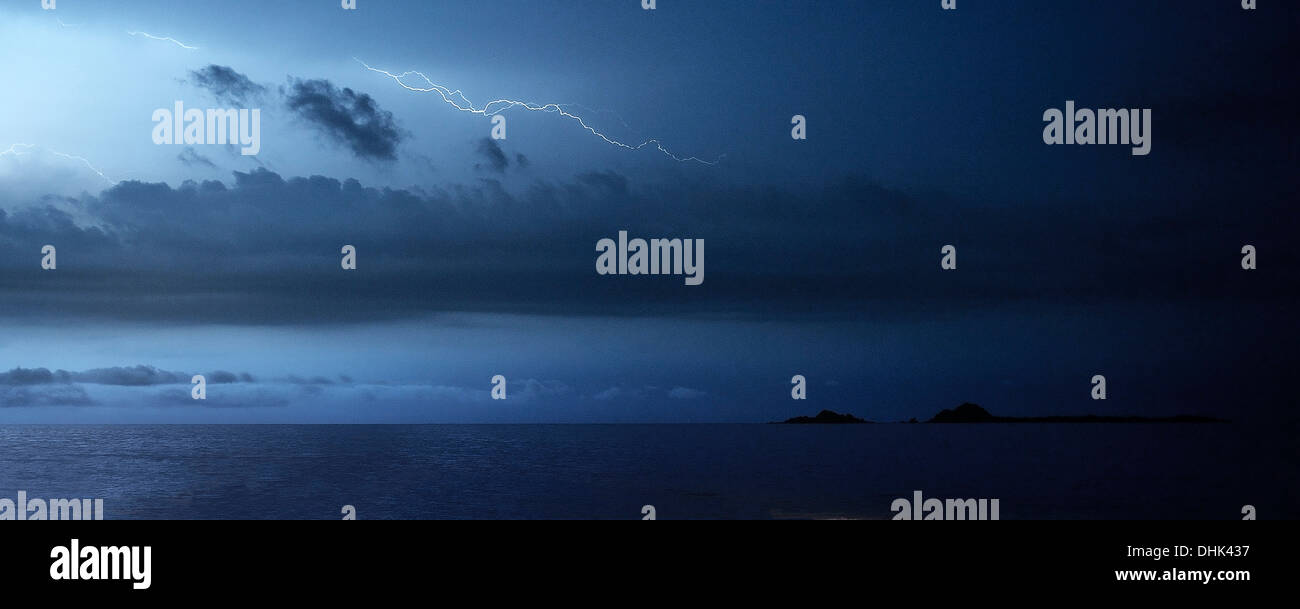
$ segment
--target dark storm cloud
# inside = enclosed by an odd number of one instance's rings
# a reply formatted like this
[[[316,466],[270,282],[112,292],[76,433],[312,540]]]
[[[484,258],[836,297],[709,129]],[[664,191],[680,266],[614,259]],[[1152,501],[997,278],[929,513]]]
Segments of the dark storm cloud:
[[[208,383],[217,384],[227,384],[241,382],[241,375],[225,371],[218,370],[205,375],[205,378]]]
[[[189,81],[193,84],[209,91],[221,102],[239,106],[248,106],[267,90],[265,86],[255,83],[246,76],[229,67],[212,64],[198,70],[191,71]]]
[[[55,376],[50,370],[43,368],[32,369],[16,368],[6,372],[0,372],[0,385],[17,386],[47,384],[56,382]]]
[[[87,406],[95,404],[82,388],[74,385],[62,384],[58,385],[18,386],[0,385],[0,408],[9,407],[74,406]]]
[[[56,374],[68,382],[128,386],[144,386],[166,384],[189,383],[192,376],[184,373],[160,370],[151,366],[138,365],[131,367],[118,367],[95,369],[74,373],[69,373],[61,370]]]
[[[62,370],[49,370],[45,368],[15,368],[5,372],[0,372],[0,386],[21,386],[74,383],[119,386],[146,386],[176,384],[190,384],[193,375],[189,373],[168,371],[145,365],[139,366],[100,368],[77,372]],[[253,382],[252,377],[246,373],[239,375],[223,371],[215,371],[204,375],[208,384],[225,384],[241,382]]]
[[[482,158],[484,162],[475,164],[475,169],[485,169],[504,174],[511,164],[509,155],[503,149],[498,141],[488,137],[484,137],[477,142],[475,152]],[[520,169],[527,168],[530,164],[529,160],[523,153],[516,153],[514,162]]]
[[[358,322],[458,311],[619,315],[714,315],[917,316],[1047,301],[1068,304],[1113,300],[1199,301],[1229,298],[1281,302],[1293,295],[1297,262],[1286,227],[1295,225],[1297,212],[1272,198],[1212,196],[1190,201],[1105,202],[1073,208],[1039,202],[991,204],[943,194],[912,194],[855,178],[791,187],[728,186],[697,179],[641,185],[616,172],[593,172],[565,181],[538,181],[517,193],[492,180],[420,191],[378,189],[325,177],[290,178],[261,169],[235,174],[233,184],[187,182],[178,187],[130,181],[76,200],[44,200],[10,214],[0,210],[0,316],[80,316],[218,323]],[[687,287],[680,276],[600,276],[595,273],[596,241],[616,237],[621,229],[631,237],[705,239],[704,285]],[[1247,242],[1260,249],[1260,272],[1241,272],[1239,249]],[[40,249],[45,243],[58,246],[58,270],[40,271]],[[343,244],[358,248],[358,270],[343,271],[339,264]],[[940,270],[941,246],[958,247],[958,271]]]
[[[497,141],[491,138],[485,137],[478,141],[476,148],[476,152],[485,160],[487,168],[503,174],[509,165],[509,159],[501,148]],[[476,167],[482,167],[482,164],[476,164]]]
[[[397,126],[391,112],[380,109],[374,99],[367,94],[354,92],[351,88],[337,88],[328,80],[306,80],[292,79],[287,89],[282,89],[288,108],[322,133],[348,146],[358,158],[391,161],[396,159],[396,148],[406,134]]]

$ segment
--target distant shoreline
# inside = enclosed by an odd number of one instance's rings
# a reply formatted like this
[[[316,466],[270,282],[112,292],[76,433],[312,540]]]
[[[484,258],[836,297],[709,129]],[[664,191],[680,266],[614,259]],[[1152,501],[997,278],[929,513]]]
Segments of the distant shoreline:
[[[954,409],[944,409],[927,421],[898,421],[893,424],[1016,423],[1100,423],[1115,424],[1120,423],[1131,424],[1154,423],[1166,424],[1173,423],[1229,423],[1227,419],[1195,415],[1178,415],[1166,417],[1083,415],[1012,417],[995,416],[976,404],[964,403]],[[848,413],[842,414],[827,410],[823,410],[813,417],[801,416],[770,424],[890,424],[865,420]]]

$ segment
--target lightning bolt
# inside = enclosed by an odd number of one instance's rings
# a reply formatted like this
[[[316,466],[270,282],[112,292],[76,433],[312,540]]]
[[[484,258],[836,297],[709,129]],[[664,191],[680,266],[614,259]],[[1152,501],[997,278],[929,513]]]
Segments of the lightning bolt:
[[[413,70],[398,74],[372,67],[363,61],[354,57],[354,59],[368,70],[385,75],[407,90],[422,93],[437,93],[445,103],[462,112],[488,117],[497,115],[506,110],[516,107],[535,112],[556,113],[575,122],[585,130],[609,144],[632,151],[653,147],[674,160],[680,162],[695,162],[706,165],[716,165],[723,157],[713,161],[708,161],[694,156],[684,157],[676,155],[670,151],[657,139],[647,139],[638,144],[630,144],[612,138],[590,126],[582,117],[564,109],[579,104],[537,104],[523,101],[507,99],[498,99],[487,103],[481,107],[476,107],[459,89],[454,91],[447,87],[434,83],[423,73]],[[404,80],[413,77],[419,77],[427,86],[409,86]]]
[[[189,50],[198,50],[198,47],[190,46],[183,43],[170,37],[160,36],[156,36],[148,33],[135,31],[128,31],[127,34],[134,36],[140,35],[150,39],[161,41],[171,42],[184,49]]]
[[[576,107],[593,114],[608,114],[612,116],[625,128],[630,131],[636,132],[638,130],[634,128],[616,111],[604,109],[594,108],[578,103],[560,103],[556,106],[562,107]]]
[[[119,181],[111,179],[101,171],[95,167],[85,158],[78,156],[60,152],[30,144],[22,143],[15,143],[5,150],[0,152],[0,157],[9,155],[18,156],[28,154],[33,150],[40,150],[59,157],[80,162],[97,175],[106,181],[111,185],[117,185]],[[19,151],[20,147],[26,150]]]

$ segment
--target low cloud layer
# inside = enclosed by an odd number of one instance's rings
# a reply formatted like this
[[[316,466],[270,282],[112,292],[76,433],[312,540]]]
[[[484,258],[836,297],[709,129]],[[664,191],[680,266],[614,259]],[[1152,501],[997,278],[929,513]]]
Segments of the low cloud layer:
[[[206,374],[206,399],[193,399],[190,374],[143,365],[124,367],[99,368],[77,372],[21,367],[0,373],[0,407],[8,410],[56,407],[88,407],[139,411],[157,421],[161,413],[178,409],[295,409],[310,416],[313,410],[328,410],[328,417],[338,418],[338,409],[358,409],[353,416],[361,420],[372,420],[390,415],[400,416],[407,420],[437,420],[441,417],[496,415],[506,417],[539,418],[558,405],[597,399],[583,394],[565,382],[552,379],[509,379],[506,400],[494,400],[488,382],[475,387],[432,383],[428,384],[392,383],[383,381],[357,382],[346,376],[304,378],[295,376],[259,380],[249,374],[218,371]],[[379,412],[370,412],[371,405],[381,407]]]
[[[678,386],[667,389],[655,386],[646,386],[629,388],[618,386],[614,386],[594,394],[593,399],[604,401],[626,401],[631,400],[635,401],[666,398],[676,400],[694,400],[706,397],[707,393],[700,390]]]
[[[233,184],[211,181],[170,185],[127,181],[95,195],[45,199],[0,207],[0,316],[76,316],[257,324],[373,321],[447,311],[589,314],[732,315],[924,315],[1032,301],[1063,304],[1151,299],[1185,303],[1233,298],[1262,301],[1283,299],[1294,290],[1297,254],[1287,246],[1296,210],[1266,196],[1225,213],[1217,201],[1153,202],[1148,210],[1118,217],[1098,209],[1062,209],[1041,205],[981,205],[940,194],[918,196],[852,178],[806,188],[741,187],[703,183],[639,184],[615,172],[590,172],[566,181],[538,181],[517,193],[492,180],[428,190],[376,188],[320,176],[286,179],[272,171],[234,172]],[[706,271],[703,286],[687,286],[676,276],[599,276],[595,271],[596,241],[616,237],[621,229],[633,237],[705,239]],[[1239,264],[1242,243],[1256,245],[1264,272],[1242,273]],[[58,270],[42,272],[40,251],[46,243],[57,247]],[[940,270],[941,246],[957,246],[958,271]],[[357,271],[340,270],[342,245],[357,247]],[[1262,208],[1272,212],[1266,225],[1253,220]]]
[[[152,366],[139,365],[130,367],[97,368],[79,372],[71,372],[64,370],[51,370],[44,368],[15,368],[5,372],[0,372],[0,386],[30,386],[73,383],[124,386],[145,386],[190,383],[193,375],[189,373],[161,370]],[[220,370],[203,374],[208,383],[218,384],[242,382],[254,382],[253,377],[246,373],[237,374]]]

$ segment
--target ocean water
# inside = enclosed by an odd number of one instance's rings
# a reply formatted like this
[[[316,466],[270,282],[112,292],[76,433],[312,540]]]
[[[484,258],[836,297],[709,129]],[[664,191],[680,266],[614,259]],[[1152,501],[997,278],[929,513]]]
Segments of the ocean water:
[[[0,496],[14,499],[20,489],[30,497],[102,498],[107,519],[338,519],[343,505],[354,505],[359,519],[640,519],[642,506],[653,505],[658,519],[891,518],[890,502],[920,489],[926,498],[999,498],[1001,519],[1240,519],[1242,505],[1255,505],[1259,519],[1297,518],[1295,430],[1237,425],[1076,424],[888,425],[804,426],[738,424],[734,425],[28,425],[0,426]]]

